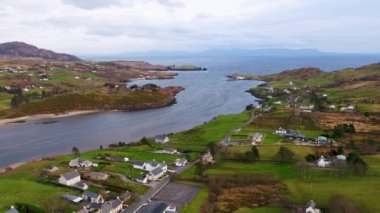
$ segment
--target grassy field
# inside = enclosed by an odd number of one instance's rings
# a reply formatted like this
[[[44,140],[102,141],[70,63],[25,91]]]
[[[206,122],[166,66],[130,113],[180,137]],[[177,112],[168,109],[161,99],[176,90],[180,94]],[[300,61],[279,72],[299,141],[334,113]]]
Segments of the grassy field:
[[[339,194],[344,196],[348,198],[358,207],[364,212],[380,212],[380,205],[378,205],[378,187],[380,183],[380,177],[368,177],[366,178],[335,179],[320,179],[319,181],[309,182],[302,181],[298,180],[290,181],[286,181],[290,194],[289,199],[294,202],[298,203],[303,204],[307,203],[311,198],[320,206],[327,207],[328,205],[329,199],[332,194]]]
[[[233,212],[236,213],[283,213],[283,210],[278,208],[272,207],[261,207],[257,208],[241,208]]]
[[[196,127],[190,130],[174,134],[175,135],[170,136],[170,139],[174,146],[182,150],[188,150],[194,152],[203,152],[207,149],[207,145],[211,142],[218,143],[228,132],[237,127],[249,119],[249,113],[243,111],[243,113],[231,115],[223,115],[219,116],[212,120],[202,125]]]
[[[295,168],[294,164],[282,163],[257,162],[253,163],[247,163],[231,161],[224,161],[213,167],[207,170],[207,174],[212,175],[222,175],[245,174],[272,174],[281,180],[285,180],[294,179],[296,176]]]
[[[195,198],[193,199],[191,203],[186,205],[181,211],[183,213],[191,213],[200,212],[202,206],[208,198],[208,191],[203,185],[203,187],[199,192]]]
[[[261,146],[257,146],[260,156],[260,160],[274,160],[277,153],[280,147],[281,146],[275,145],[259,145]],[[283,146],[288,148],[295,154],[294,157],[295,160],[302,160],[308,154],[314,154],[315,152],[314,148],[312,147],[307,146],[287,145],[283,145]],[[236,146],[234,147],[230,147],[229,150],[233,152],[244,153],[250,150],[252,146]]]

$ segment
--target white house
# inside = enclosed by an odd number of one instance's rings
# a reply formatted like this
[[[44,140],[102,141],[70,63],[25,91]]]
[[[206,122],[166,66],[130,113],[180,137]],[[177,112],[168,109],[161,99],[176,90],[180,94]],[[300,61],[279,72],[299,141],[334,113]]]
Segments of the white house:
[[[88,175],[89,178],[93,180],[103,180],[103,181],[108,179],[109,177],[109,175],[105,173],[97,172],[90,172]]]
[[[122,202],[121,200],[117,198],[118,199],[107,201],[102,205],[101,210],[102,213],[117,213],[121,211],[123,207]]]
[[[305,211],[307,213],[320,213],[320,211],[317,207],[316,209],[316,203],[312,200],[310,200],[307,205],[307,207]]]
[[[162,177],[165,173],[164,169],[161,167],[159,167],[149,172],[147,175],[148,180],[155,181]]]
[[[329,161],[325,161],[327,160],[322,156],[321,156],[317,163],[317,166],[323,168],[330,166],[331,163]]]
[[[208,151],[207,153],[203,154],[201,158],[202,164],[212,164],[216,162],[214,161],[213,158],[212,154]]]
[[[146,184],[148,182],[148,178],[145,174],[143,175],[142,175],[136,178],[136,181],[140,183]]]
[[[155,142],[158,143],[168,143],[169,142],[169,138],[165,135],[157,135],[155,138]]]
[[[140,161],[136,161],[135,163],[134,161],[133,168],[143,170],[145,170],[145,162]]]
[[[279,128],[275,130],[275,134],[283,135],[287,134],[287,130],[286,130],[281,127],[279,127]]]
[[[252,145],[256,145],[257,143],[261,143],[263,140],[263,134],[259,133],[254,133],[256,134],[252,135],[252,139],[251,143]]]
[[[71,167],[75,167],[77,168],[81,167],[86,168],[91,167],[93,163],[90,161],[79,158],[75,158],[77,159],[74,159],[69,162],[69,166]]]
[[[81,181],[81,179],[80,175],[78,171],[74,171],[60,176],[60,178],[58,180],[59,183],[65,185],[69,186],[73,186]]]
[[[175,166],[180,167],[185,166],[187,164],[187,160],[188,159],[184,158],[179,159],[181,158],[177,159],[174,161]]]
[[[89,191],[84,191],[82,197],[83,197],[85,201],[86,200],[92,203],[104,203],[104,199],[101,194],[96,193]]]
[[[149,172],[159,167],[162,167],[166,172],[167,166],[164,162],[160,164],[155,161],[151,161],[147,163],[139,161],[136,161],[133,165],[134,168],[147,171]]]

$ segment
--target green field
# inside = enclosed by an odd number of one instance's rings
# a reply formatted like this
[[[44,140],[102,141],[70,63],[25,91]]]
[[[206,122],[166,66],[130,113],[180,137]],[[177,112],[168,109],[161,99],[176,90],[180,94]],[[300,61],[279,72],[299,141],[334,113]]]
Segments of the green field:
[[[312,198],[319,206],[328,207],[329,198],[333,194],[339,194],[344,196],[352,200],[354,204],[358,207],[364,212],[380,212],[380,206],[378,203],[378,194],[379,192],[378,187],[380,183],[380,177],[379,176],[375,177],[370,177],[342,179],[334,179],[330,178],[326,179],[320,179],[319,181],[307,182],[298,180],[285,182],[289,188],[290,194],[289,199],[294,202],[298,203],[303,204],[307,203]]]
[[[177,149],[184,150],[188,150],[192,152],[202,152],[206,151],[208,144],[212,142],[217,143],[230,131],[236,128],[243,123],[249,119],[249,112],[243,112],[243,113],[232,115],[221,115],[210,121],[202,125],[196,127],[190,130],[174,134],[175,135],[170,136],[170,140]]]
[[[236,213],[281,213],[285,212],[281,209],[272,207],[261,207],[257,208],[241,208],[233,212]]]
[[[280,180],[287,180],[296,178],[295,166],[294,164],[284,163],[257,162],[251,163],[247,163],[231,161],[224,161],[207,170],[207,174],[212,175],[225,175],[248,174],[272,174]]]
[[[200,212],[202,206],[208,198],[208,191],[204,186],[199,192],[196,197],[192,200],[192,202],[184,206],[183,210],[182,208],[181,211],[183,213],[191,213]]]

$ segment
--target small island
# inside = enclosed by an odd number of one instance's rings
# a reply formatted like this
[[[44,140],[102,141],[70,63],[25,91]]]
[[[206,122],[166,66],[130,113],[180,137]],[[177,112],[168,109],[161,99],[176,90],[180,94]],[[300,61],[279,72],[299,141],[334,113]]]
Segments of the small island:
[[[204,67],[200,67],[192,65],[184,65],[180,66],[172,65],[170,66],[168,66],[168,70],[173,71],[207,71],[208,69]]]
[[[233,73],[235,74],[227,75],[228,81],[245,80],[258,80],[258,76],[255,74],[251,74],[237,73]]]

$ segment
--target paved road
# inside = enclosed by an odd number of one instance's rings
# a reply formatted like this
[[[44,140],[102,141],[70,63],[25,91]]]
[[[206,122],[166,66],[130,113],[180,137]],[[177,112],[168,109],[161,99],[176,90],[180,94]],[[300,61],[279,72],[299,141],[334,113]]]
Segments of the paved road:
[[[143,205],[149,203],[151,198],[153,197],[165,187],[170,181],[170,177],[168,176],[164,178],[155,186],[155,187],[151,189],[140,198],[140,200],[132,204],[131,206],[127,208],[125,212],[128,213],[134,213],[138,211]],[[199,161],[200,160],[196,160],[196,161],[190,163],[183,167],[177,167],[175,171],[179,174],[188,169]]]
[[[170,180],[169,176],[167,176],[158,183],[155,187],[151,189],[145,194],[140,198],[140,200],[132,204],[125,212],[128,213],[134,213],[138,211],[143,205],[145,205],[150,202],[150,199],[164,188],[170,181]],[[228,138],[232,136],[236,131],[238,129],[240,129],[248,125],[253,122],[253,121],[256,117],[254,113],[252,111],[250,114],[250,119],[241,125],[236,129],[230,131],[220,142],[220,144],[224,145],[228,145]],[[195,164],[199,161],[199,159],[195,161],[186,165],[187,166],[176,168],[176,173],[181,173],[189,168]]]

